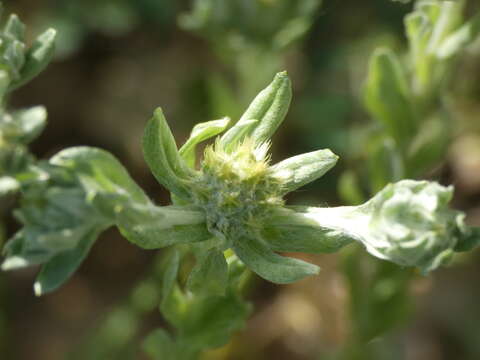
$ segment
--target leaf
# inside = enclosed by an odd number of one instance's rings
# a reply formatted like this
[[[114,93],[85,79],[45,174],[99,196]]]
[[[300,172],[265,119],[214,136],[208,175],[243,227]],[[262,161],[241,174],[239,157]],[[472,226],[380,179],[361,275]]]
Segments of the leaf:
[[[457,252],[463,252],[470,251],[479,246],[480,246],[480,227],[469,227],[462,236],[460,236],[457,244],[454,250]]]
[[[197,257],[197,263],[192,270],[187,281],[187,288],[194,293],[213,295],[224,295],[228,280],[228,266],[222,251],[215,249],[213,249]]]
[[[163,329],[156,329],[147,336],[143,343],[142,348],[152,359],[157,360],[175,360],[179,359],[177,355],[176,345],[169,334]]]
[[[0,97],[4,97],[6,92],[8,91],[8,88],[10,84],[11,79],[10,75],[6,69],[0,69]]]
[[[116,211],[115,205],[122,205],[121,201],[126,202],[131,201],[143,205],[149,205],[150,201],[141,188],[133,181],[128,173],[121,163],[112,155],[106,151],[97,148],[87,147],[74,147],[63,150],[50,159],[50,163],[65,168],[70,169],[75,176],[83,186],[89,198],[93,199],[99,195],[100,199],[97,205],[104,205],[101,210],[107,215],[113,217]]]
[[[12,42],[7,45],[5,51],[4,49],[3,57],[9,67],[13,80],[19,77],[20,68],[21,69],[25,62],[25,58],[24,51],[25,45],[21,42],[17,40],[13,40]]]
[[[289,210],[285,208],[277,211],[266,221],[262,230],[262,237],[273,251],[288,252],[321,253],[331,253],[336,252],[345,246],[351,243],[353,239],[345,235],[345,233],[332,228],[323,227],[317,222],[305,216],[309,208],[297,207],[291,207]]]
[[[280,284],[285,284],[297,281],[307,276],[318,274],[320,269],[316,266],[303,261],[278,255],[273,252],[264,244],[260,241],[245,237],[236,240],[233,246],[235,253],[246,266],[263,278],[269,281]]]
[[[451,34],[444,40],[436,51],[436,54],[438,58],[443,60],[448,59],[454,56],[460,52],[463,48],[473,42],[477,38],[480,33],[480,12],[457,30]]]
[[[389,183],[393,181],[397,181],[405,177],[404,161],[401,159],[400,152],[391,138],[380,134],[380,135],[371,137],[369,142],[367,145],[367,152],[368,156],[367,163],[370,181],[371,193],[375,193],[381,190]]]
[[[25,63],[22,68],[20,75],[20,79],[12,83],[9,89],[11,91],[23,85],[28,82],[36,76],[42,71],[43,71],[50,61],[53,56],[55,44],[56,31],[53,29],[49,29],[36,38],[30,49],[26,53]]]
[[[212,348],[216,348],[224,345],[228,342],[232,334],[245,326],[246,319],[251,311],[251,307],[246,303],[237,295],[230,291],[224,296],[195,297],[186,310],[185,319],[179,331],[181,341],[183,346],[187,346],[192,349],[204,350]]]
[[[258,119],[260,122],[251,135],[257,144],[263,143],[269,140],[279,126],[283,121],[288,111],[292,96],[291,83],[285,71],[276,75],[272,85],[278,80],[279,84],[274,96],[267,110],[262,117],[252,117],[252,119]]]
[[[117,208],[116,218],[116,222],[122,234],[131,242],[145,249],[156,249],[176,244],[191,243],[207,240],[212,237],[206,226],[204,213],[187,207],[175,206],[157,207],[153,205],[141,206],[129,204],[122,208]]]
[[[259,121],[254,119],[250,119],[252,120],[247,120],[242,122],[241,124],[237,124],[225,133],[224,137],[221,138],[220,143],[222,144],[222,148],[227,152],[231,152],[241,143],[242,139],[245,139],[248,134],[258,125]]]
[[[86,193],[65,169],[49,166],[45,166],[42,177],[30,183],[22,191],[21,208],[14,213],[23,226],[5,246],[4,251],[6,258],[2,266],[4,270],[47,262],[59,254],[75,249],[84,238],[94,229],[107,227],[113,223],[95,210],[86,200]]]
[[[180,263],[180,255],[177,249],[173,249],[167,253],[162,263],[163,275],[161,287],[161,295],[160,310],[169,323],[176,327],[180,327],[185,318],[186,300],[177,283],[177,279]]]
[[[292,157],[277,164],[272,167],[272,176],[280,181],[282,185],[282,192],[287,193],[293,191],[321,177],[336,164],[338,157],[329,150],[325,149]]]
[[[412,142],[408,150],[408,177],[416,178],[426,173],[434,167],[441,163],[448,148],[452,135],[451,119],[447,119],[444,114],[440,113],[433,116],[433,117],[423,122],[423,123]]]
[[[445,38],[457,28],[462,21],[462,13],[464,6],[463,1],[454,2],[450,1],[443,1],[438,4],[439,12],[436,20],[431,22],[435,24],[434,25],[432,33],[430,37],[427,49],[428,53],[435,53]]]
[[[27,144],[34,140],[44,129],[46,124],[47,114],[45,107],[41,106],[36,106],[31,108],[22,110],[16,111],[12,113],[12,118],[18,129],[17,132],[17,141]]]
[[[99,149],[86,147],[79,147],[63,150],[51,159],[51,163],[60,166],[71,169],[82,184],[92,204],[103,214],[116,223],[123,235],[131,242],[143,248],[154,249],[180,243],[194,242],[206,240],[211,236],[206,227],[204,213],[188,207],[158,207],[152,204],[141,188],[134,182],[119,161],[107,152]]]
[[[11,14],[8,19],[3,30],[4,34],[12,38],[17,40],[22,41],[24,40],[25,32],[25,26],[20,20],[17,15],[13,14]]]
[[[358,329],[356,332],[362,342],[368,342],[399,324],[411,310],[410,298],[408,289],[411,285],[413,271],[401,268],[394,264],[369,257],[358,247],[353,247],[342,254],[343,270],[351,298],[350,311]]]
[[[288,110],[291,99],[291,83],[285,71],[277,74],[271,84],[259,93],[237,123],[221,137],[221,143],[225,148],[232,149],[246,137],[251,136],[257,145],[269,140],[275,131],[284,119]],[[248,131],[245,133],[245,123],[251,120],[257,120],[260,122],[254,127],[248,127]],[[237,135],[242,132],[242,136]]]
[[[415,121],[411,107],[410,96],[405,75],[399,61],[394,53],[388,49],[381,48],[376,49],[370,60],[368,75],[365,88],[365,103],[368,110],[375,119],[382,123],[388,133],[396,142],[401,147],[406,145],[415,131]]]
[[[29,266],[34,265],[47,261],[51,256],[50,252],[44,251],[37,251],[31,254],[26,254],[23,250],[25,239],[24,233],[22,231],[18,231],[13,237],[9,239],[3,248],[3,255],[6,257],[2,263],[1,268],[4,272],[5,271],[13,270]]]
[[[190,195],[186,184],[192,175],[186,164],[180,156],[174,139],[162,111],[159,107],[154,113],[153,117],[148,123],[146,127],[143,139],[143,150],[145,159],[157,181],[167,188],[177,196],[185,200],[190,199]]]
[[[49,231],[49,229],[44,229],[27,224],[24,228],[16,233],[6,244],[3,250],[6,258],[2,264],[2,270],[9,270],[45,263],[49,261],[59,254],[70,251],[76,247],[89,232],[94,225],[81,225],[74,227],[65,226],[57,231]],[[59,226],[63,226],[60,222]]]
[[[14,178],[9,176],[1,176],[0,179],[0,198],[6,195],[8,195],[14,193],[18,191],[20,187],[20,183]]]
[[[410,46],[410,50],[416,63],[419,59],[420,61],[419,56],[424,53],[425,48],[427,43],[428,37],[431,33],[431,25],[428,20],[427,16],[422,13],[418,11],[416,11],[406,15],[404,22],[406,34],[408,38]]]
[[[339,179],[338,188],[338,192],[341,199],[345,202],[350,205],[358,205],[366,201],[365,196],[362,189],[360,185],[358,176],[353,170],[348,170],[343,172]]]
[[[42,266],[42,270],[38,276],[34,285],[34,291],[37,297],[55,290],[68,280],[73,273],[78,269],[82,262],[88,254],[102,229],[93,229],[88,233],[87,233],[74,249],[69,250],[62,252],[51,259]]]
[[[228,125],[230,121],[229,117],[224,117],[223,119],[217,120],[201,123],[196,125],[192,130],[191,134],[189,138],[179,151],[179,153],[188,165],[189,167],[194,168],[196,155],[195,153],[196,147],[198,144],[223,132]]]

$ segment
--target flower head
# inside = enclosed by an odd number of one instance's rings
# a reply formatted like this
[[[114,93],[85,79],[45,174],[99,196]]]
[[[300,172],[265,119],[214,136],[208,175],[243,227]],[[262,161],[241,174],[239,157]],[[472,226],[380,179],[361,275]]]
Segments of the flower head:
[[[405,266],[416,266],[427,272],[444,263],[453,252],[468,249],[479,243],[479,232],[463,226],[463,214],[448,208],[453,190],[431,182],[406,180],[388,186],[367,202],[360,206],[326,208],[285,206],[283,196],[320,177],[335,165],[338,157],[327,149],[295,156],[273,165],[269,154],[271,137],[284,119],[291,101],[291,86],[287,73],[279,73],[270,85],[257,96],[240,119],[226,131],[231,119],[225,118],[196,125],[185,143],[179,150],[161,110],[157,109],[147,125],[143,141],[145,159],[157,180],[171,192],[173,206],[156,206],[129,176],[126,170],[111,154],[99,149],[84,147],[65,149],[51,159],[44,170],[48,176],[23,189],[25,193],[21,211],[17,212],[24,227],[6,244],[4,269],[35,264],[44,264],[35,286],[38,295],[59,287],[84,259],[99,233],[114,224],[129,241],[143,248],[153,249],[174,245],[188,244],[194,248],[198,260],[187,284],[206,284],[217,293],[222,293],[230,276],[228,263],[241,263],[265,279],[277,283],[289,283],[317,273],[318,267],[295,258],[279,255],[279,252],[333,253],[353,241],[360,241],[374,256]],[[201,142],[217,136],[213,144],[206,147],[197,168],[196,146]],[[68,211],[72,201],[78,202],[73,215]],[[217,281],[212,281],[212,270]]]

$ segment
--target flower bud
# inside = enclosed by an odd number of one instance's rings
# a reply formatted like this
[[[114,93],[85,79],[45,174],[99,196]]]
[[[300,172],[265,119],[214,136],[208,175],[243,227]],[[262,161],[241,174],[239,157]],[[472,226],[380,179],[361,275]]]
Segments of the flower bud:
[[[444,187],[435,182],[404,180],[397,183],[389,185],[381,191],[372,199],[359,208],[369,213],[369,222],[366,233],[360,239],[372,255],[405,266],[416,266],[427,272],[436,268],[446,261],[452,255],[457,244],[466,233],[466,229],[463,222],[465,216],[461,213],[447,207],[452,197],[453,187]]]

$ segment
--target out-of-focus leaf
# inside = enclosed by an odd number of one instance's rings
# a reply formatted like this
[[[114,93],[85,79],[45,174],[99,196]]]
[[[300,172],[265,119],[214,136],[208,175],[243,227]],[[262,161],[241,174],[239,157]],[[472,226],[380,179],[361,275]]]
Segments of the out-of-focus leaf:
[[[86,196],[83,190],[76,186],[66,178],[51,178],[42,183],[30,187],[23,195],[21,207],[15,214],[23,226],[5,246],[4,251],[6,258],[1,268],[5,270],[48,262],[57,255],[74,249],[95,229],[108,227],[112,222],[105,218],[86,202]]]
[[[85,234],[83,238],[79,241],[77,246],[73,249],[62,252],[51,259],[42,266],[42,270],[38,276],[34,285],[35,295],[40,296],[55,290],[68,280],[73,273],[79,268],[82,262],[88,254],[102,229],[92,229],[90,232]]]
[[[278,255],[271,250],[259,240],[255,240],[250,238],[243,237],[234,242],[233,248],[236,255],[253,271],[263,278],[274,283],[283,284],[294,282],[308,276],[318,274],[320,269],[316,266],[303,261]]]
[[[185,299],[177,283],[177,277],[179,269],[180,259],[180,253],[175,249],[171,249],[165,256],[162,266],[163,277],[161,287],[161,297],[160,308],[162,313],[171,324],[178,328],[182,326],[184,319],[185,307]]]
[[[11,77],[15,79],[20,76],[20,72],[25,63],[25,55],[24,53],[25,45],[21,42],[17,40],[13,40],[12,42],[7,45],[3,53],[3,59],[9,67],[10,73],[14,75]]]
[[[8,19],[5,25],[3,30],[5,35],[22,42],[24,41],[25,31],[25,26],[20,20],[17,15],[13,14],[11,14]]]
[[[211,111],[216,117],[225,114],[229,114],[230,117],[236,119],[241,115],[240,105],[236,95],[229,83],[218,74],[214,73],[209,73],[207,79],[207,88],[209,96]]]
[[[477,38],[480,33],[480,14],[477,14],[476,16],[466,23],[453,33],[446,38],[436,52],[437,57],[442,60],[448,59],[457,54],[466,46],[471,43]]]
[[[27,52],[25,58],[25,63],[22,67],[19,80],[12,83],[10,87],[10,91],[28,82],[46,68],[52,57],[54,52],[56,32],[54,29],[49,29],[37,37],[31,47]]]
[[[415,120],[411,106],[410,95],[406,78],[401,65],[395,54],[388,49],[381,48],[375,51],[370,60],[369,67],[368,76],[365,89],[365,103],[367,108],[374,118],[381,123],[389,134],[397,143],[401,147],[406,145],[411,137],[415,132]]]
[[[465,1],[420,1],[416,3],[415,10],[405,17],[405,25],[410,46],[411,63],[413,70],[412,86],[414,93],[418,96],[420,111],[417,115],[421,117],[424,111],[422,102],[426,102],[427,108],[437,95],[442,83],[445,79],[445,74],[449,72],[450,64],[444,61],[447,57],[452,55],[459,50],[461,43],[466,39],[465,34],[452,41],[448,40],[458,32],[463,20],[463,12]],[[446,42],[452,44],[445,47]],[[445,52],[445,56],[439,55]]]
[[[19,190],[20,186],[19,182],[12,177],[7,176],[3,176],[1,177],[0,178],[0,198],[3,196],[13,193],[14,193]]]
[[[304,35],[310,27],[322,0],[273,1],[267,2],[255,0],[231,0],[227,2],[220,0],[195,0],[190,13],[182,14],[179,18],[179,25],[186,29],[197,32],[219,47],[225,48],[231,51],[236,51],[240,47],[235,39],[241,39],[247,46],[265,49],[272,51],[281,51]]]
[[[371,137],[369,144],[367,146],[367,153],[368,155],[367,162],[369,174],[371,190],[372,193],[376,193],[382,189],[389,183],[393,181],[397,181],[404,178],[404,173],[403,162],[398,150],[392,140],[381,135]]]
[[[219,295],[224,295],[228,280],[228,267],[224,256],[221,250],[212,249],[197,258],[197,263],[192,270],[188,279],[187,286],[190,291],[198,294]]]
[[[461,252],[470,251],[475,248],[479,246],[480,246],[480,227],[471,227],[467,236],[461,238],[454,250],[458,252]]]
[[[157,329],[150,333],[146,338],[143,343],[143,350],[150,356],[152,360],[179,360],[176,349],[176,345],[170,336],[165,330],[161,329]]]
[[[440,1],[430,6],[438,6],[438,13],[435,20],[432,22],[434,26],[428,43],[427,52],[434,54],[446,37],[458,27],[462,20],[462,13],[465,2],[462,0],[458,1]]]
[[[10,84],[11,78],[7,70],[5,69],[0,69],[0,96],[3,97],[8,90],[8,88]]]
[[[358,205],[366,201],[365,196],[360,186],[358,175],[353,171],[347,169],[340,177],[338,187],[338,191],[340,196],[347,204],[352,205]]]
[[[448,120],[441,118],[441,115],[437,115],[429,120],[424,122],[412,142],[408,150],[408,167],[407,172],[408,176],[414,178],[423,174],[424,174],[434,166],[438,165],[445,154],[447,150],[449,142],[451,138],[451,130]]]
[[[343,272],[346,278],[348,290],[351,295],[349,307],[355,328],[355,332],[362,342],[368,342],[372,339],[404,321],[410,309],[410,298],[408,290],[412,276],[412,272],[405,269],[400,269],[397,265],[376,259],[367,257],[360,248],[352,247],[343,253]],[[370,291],[364,291],[367,285]]]
[[[250,312],[250,306],[230,290],[225,296],[210,296],[196,299],[188,308],[185,316],[185,320],[180,329],[180,335],[183,343],[190,348],[201,350],[219,347],[227,343],[233,332],[240,330],[245,326],[246,319]]]
[[[16,111],[10,114],[6,113],[0,119],[0,131],[4,138],[12,142],[17,142],[27,144],[34,140],[43,130],[45,128],[47,115],[46,109],[42,106],[37,106],[32,108]]]

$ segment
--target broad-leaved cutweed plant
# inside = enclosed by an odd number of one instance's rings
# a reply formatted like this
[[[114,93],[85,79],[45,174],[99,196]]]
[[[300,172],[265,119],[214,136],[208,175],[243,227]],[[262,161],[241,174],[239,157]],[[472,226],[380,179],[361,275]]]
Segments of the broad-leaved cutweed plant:
[[[170,191],[173,205],[157,206],[132,179],[120,162],[107,151],[89,147],[76,147],[63,150],[46,161],[26,161],[17,171],[1,167],[0,180],[6,189],[20,191],[20,205],[14,214],[23,227],[5,245],[2,269],[7,270],[33,265],[42,266],[33,288],[38,296],[58,288],[76,271],[102,231],[115,225],[126,239],[144,249],[166,248],[162,269],[160,310],[175,332],[175,337],[163,329],[155,330],[146,340],[146,349],[151,356],[160,359],[195,359],[204,350],[225,344],[233,332],[241,328],[251,310],[243,298],[242,291],[250,271],[271,282],[285,284],[316,274],[320,269],[315,265],[281,253],[335,253],[352,242],[360,242],[372,256],[406,267],[416,267],[426,273],[446,263],[456,251],[466,250],[478,244],[477,230],[465,226],[463,213],[448,207],[454,189],[433,182],[405,180],[390,184],[361,205],[340,207],[313,207],[289,206],[283,198],[286,194],[318,179],[334,166],[339,158],[329,150],[320,150],[290,158],[273,165],[269,152],[273,136],[286,116],[292,96],[291,84],[286,72],[281,72],[252,102],[237,122],[225,118],[196,125],[184,145],[178,148],[161,109],[156,110],[146,126],[143,142],[144,157],[157,181]],[[23,83],[42,68],[52,47],[52,32],[48,31],[25,55],[22,51],[20,24],[14,16],[4,29],[4,55],[6,92]],[[11,124],[20,130],[14,145],[26,152],[22,141],[29,142],[42,127],[45,112],[38,109],[17,116],[2,116],[0,139],[12,139]],[[186,280],[180,273],[181,266],[193,257],[196,263],[188,268]],[[197,159],[197,145],[211,139],[201,158]],[[1,149],[2,159],[11,145]]]

